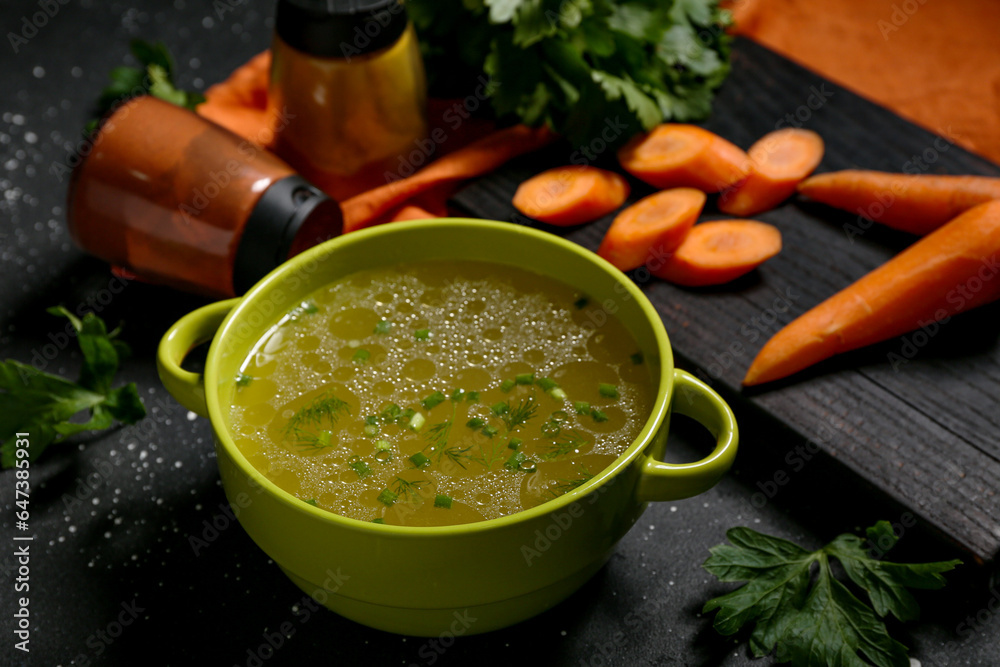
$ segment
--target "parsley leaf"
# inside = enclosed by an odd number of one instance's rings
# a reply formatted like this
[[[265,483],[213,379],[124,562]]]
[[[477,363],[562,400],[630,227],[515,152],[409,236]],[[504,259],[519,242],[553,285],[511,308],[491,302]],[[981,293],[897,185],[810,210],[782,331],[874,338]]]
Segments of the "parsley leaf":
[[[777,661],[812,667],[835,664],[849,666],[908,667],[907,648],[890,637],[882,619],[890,613],[900,620],[914,620],[920,609],[908,588],[939,589],[946,583],[941,574],[962,563],[958,560],[917,564],[883,562],[871,557],[860,537],[844,533],[817,551],[808,551],[791,542],[738,526],[726,532],[731,544],[716,545],[703,567],[724,582],[746,581],[742,587],[706,602],[703,612],[718,610],[713,625],[723,635],[733,635],[749,622],[754,625],[749,644],[755,656],[761,657],[776,649]],[[890,523],[881,521],[867,530],[868,541],[885,551],[897,542]],[[830,563],[832,557],[838,560],[851,581],[866,592],[875,610],[856,597],[848,587],[834,577]],[[870,663],[859,658],[860,652]]]
[[[713,93],[729,72],[729,37],[724,30],[731,20],[728,12],[720,9],[717,0],[431,0],[407,0],[408,10],[420,38],[432,93],[443,98],[483,94],[484,73],[492,79],[487,89],[493,111],[501,120],[536,125],[547,124],[580,147],[600,135],[607,144],[622,143],[639,130],[647,130],[665,120],[693,120],[708,115]],[[617,139],[608,142],[610,126]]]
[[[107,429],[117,420],[131,425],[145,416],[146,412],[133,382],[114,390],[110,387],[122,357],[128,354],[128,347],[117,339],[118,329],[108,332],[103,321],[91,312],[80,319],[61,306],[47,310],[51,314],[69,318],[75,331],[84,360],[77,383],[12,360],[0,363],[0,462],[4,468],[15,466],[15,433],[24,432],[30,433],[29,460],[36,460],[46,447],[78,432]],[[82,411],[89,411],[89,419],[85,421],[69,421]]]

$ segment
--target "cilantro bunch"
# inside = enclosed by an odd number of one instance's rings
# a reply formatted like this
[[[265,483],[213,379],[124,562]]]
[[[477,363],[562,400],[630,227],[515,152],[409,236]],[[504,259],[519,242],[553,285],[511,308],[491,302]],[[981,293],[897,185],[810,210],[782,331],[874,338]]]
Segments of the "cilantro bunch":
[[[635,132],[648,129],[665,120],[688,121],[708,116],[713,93],[729,72],[729,39],[724,30],[731,20],[728,12],[719,9],[715,0],[408,0],[407,7],[418,31],[433,95],[462,96],[482,87],[483,76],[490,76],[491,104],[498,118],[534,125],[546,123],[577,145],[583,145],[611,127],[617,135],[612,143],[624,142]]]
[[[119,329],[108,332],[104,322],[92,312],[80,319],[61,306],[47,310],[51,314],[68,318],[72,324],[83,356],[83,362],[78,381],[74,382],[13,360],[0,362],[0,462],[4,468],[15,466],[15,437],[17,433],[30,433],[29,460],[35,460],[50,445],[79,432],[106,429],[117,420],[131,425],[145,416],[146,412],[133,382],[112,390],[112,382],[121,358],[129,353],[128,347],[117,338]],[[86,411],[89,419],[70,421],[75,415]]]
[[[823,667],[827,665],[897,667],[909,667],[906,647],[890,636],[882,619],[891,614],[901,621],[915,620],[919,614],[918,604],[908,589],[939,589],[946,583],[941,574],[962,563],[958,560],[913,564],[886,562],[871,557],[860,537],[843,533],[821,549],[810,552],[791,542],[738,526],[726,532],[731,544],[715,546],[703,567],[724,582],[748,582],[742,587],[706,602],[703,612],[718,610],[713,626],[723,635],[733,635],[745,625],[754,624],[749,646],[756,657],[763,657],[777,648],[776,660],[806,667]],[[889,522],[881,521],[867,530],[868,543],[890,548],[898,541]],[[831,560],[838,560],[851,583],[866,592],[872,606],[866,604],[832,574]]]

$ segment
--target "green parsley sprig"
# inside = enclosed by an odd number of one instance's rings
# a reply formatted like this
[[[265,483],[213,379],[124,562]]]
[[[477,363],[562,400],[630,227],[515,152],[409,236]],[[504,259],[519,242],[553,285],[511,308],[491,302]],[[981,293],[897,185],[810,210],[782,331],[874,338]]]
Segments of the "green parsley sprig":
[[[29,433],[29,461],[35,461],[48,446],[80,432],[109,428],[117,420],[131,425],[147,414],[133,382],[112,390],[112,382],[121,361],[129,352],[128,346],[118,339],[119,327],[108,333],[104,320],[89,312],[81,319],[62,307],[53,307],[46,312],[71,320],[83,357],[83,362],[78,381],[74,382],[13,360],[0,363],[0,462],[4,468],[15,466],[15,439],[17,433]],[[86,421],[69,421],[84,410],[90,415]]]
[[[686,121],[708,116],[713,94],[729,72],[730,40],[724,30],[731,20],[729,12],[719,9],[717,0],[408,0],[407,6],[420,38],[433,94],[445,97],[488,96],[498,117],[535,126],[545,123],[580,147],[604,133],[607,142],[610,128],[620,142],[665,120]]]
[[[724,582],[747,582],[742,587],[707,602],[702,612],[718,610],[713,625],[723,635],[733,635],[746,625],[753,624],[749,647],[757,658],[776,650],[776,660],[803,667],[848,666],[908,667],[907,647],[891,638],[882,619],[891,614],[901,621],[915,620],[919,614],[918,604],[908,589],[939,589],[947,583],[941,574],[962,563],[958,560],[911,564],[887,562],[872,558],[860,537],[844,533],[820,549],[811,552],[791,542],[740,526],[726,531],[730,543],[715,546],[703,567]],[[878,544],[884,553],[898,541],[889,522],[881,521],[867,529],[868,544]],[[865,592],[872,606],[864,603],[831,571],[831,559],[838,560],[850,581]],[[868,661],[860,659],[859,651]]]

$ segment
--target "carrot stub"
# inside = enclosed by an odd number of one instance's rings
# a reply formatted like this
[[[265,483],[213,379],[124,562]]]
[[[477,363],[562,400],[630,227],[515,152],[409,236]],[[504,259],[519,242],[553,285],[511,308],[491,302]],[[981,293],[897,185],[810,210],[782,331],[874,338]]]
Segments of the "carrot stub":
[[[659,267],[649,266],[653,274],[675,284],[690,286],[707,286],[727,283],[749,272],[781,251],[782,243],[781,235],[778,229],[768,224],[752,220],[721,220],[702,223],[694,226],[674,253]]]
[[[742,382],[746,385],[754,385],[786,377],[837,354],[886,340],[1000,298],[1000,260],[1000,200],[974,207],[906,249],[884,264],[788,324],[766,343],[753,362]]]
[[[607,231],[597,253],[622,271],[634,269],[647,263],[652,257],[666,258],[679,246],[694,224],[706,201],[706,196],[703,192],[690,188],[677,188],[662,191],[644,198],[625,209],[617,215]]]
[[[632,175],[658,188],[691,187],[710,193],[730,188],[744,179],[749,168],[749,158],[744,151],[728,141],[711,132],[697,126],[685,124],[666,123],[656,127],[650,133],[636,136],[618,151],[618,158],[621,166]]]
[[[812,176],[799,184],[798,191],[811,199],[854,213],[896,229],[919,235],[928,234],[967,210],[979,204],[1000,198],[1000,178],[989,177],[922,174],[906,174],[859,170],[845,170]]]
[[[564,166],[547,170],[523,182],[518,188],[513,198],[513,206],[524,215],[549,224],[567,226],[593,221],[619,208],[625,201],[629,193],[629,186],[623,177],[615,173],[589,166]]]
[[[755,143],[748,151],[751,167],[745,179],[734,188],[720,194],[717,206],[723,213],[746,217],[770,210],[793,194],[798,184],[816,169],[824,153],[824,143],[818,134],[809,130],[793,128],[784,128],[767,134]]]

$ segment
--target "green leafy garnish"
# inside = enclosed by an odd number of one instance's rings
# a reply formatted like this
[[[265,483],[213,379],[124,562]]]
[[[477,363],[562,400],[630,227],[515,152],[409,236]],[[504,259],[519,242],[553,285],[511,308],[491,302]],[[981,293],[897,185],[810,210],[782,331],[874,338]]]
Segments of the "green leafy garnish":
[[[318,507],[318,504],[315,498],[312,498],[304,500],[304,502],[315,507]]]
[[[426,455],[421,452],[418,452],[409,457],[410,462],[417,468],[421,468],[430,463],[430,459]]]
[[[345,413],[349,414],[350,410],[347,404],[327,390],[295,412],[286,425],[284,430],[286,435],[290,437],[297,446],[309,449],[321,449],[330,445],[331,430],[321,430],[321,426],[331,427],[336,424],[341,415]]]
[[[713,93],[729,72],[730,39],[723,30],[731,21],[730,13],[719,9],[717,0],[630,0],[408,0],[407,8],[417,30],[434,96],[465,97],[476,84],[490,99],[494,113],[502,119],[534,126],[547,124],[576,146],[585,147],[599,135],[623,141],[638,131],[668,120],[685,121],[708,116]],[[596,155],[584,147],[582,156],[592,161]],[[483,86],[484,73],[490,82]]]
[[[608,421],[608,416],[601,410],[597,408],[592,408],[591,413],[592,418],[595,422],[600,423]]]
[[[451,509],[452,505],[452,498],[446,495],[442,494],[436,494],[434,502],[434,507],[442,508],[447,509]]]
[[[391,330],[392,324],[388,321],[383,319],[378,322],[375,327],[373,333],[378,334],[387,334]]]
[[[485,421],[480,418],[475,417],[468,420],[466,424],[467,427],[474,430],[480,428],[485,425]]]
[[[361,479],[371,474],[371,467],[365,462],[359,458],[350,462],[349,465],[357,474]]]
[[[369,351],[365,349],[361,348],[354,353],[352,357],[352,361],[360,365],[364,364],[370,359],[371,355]]]
[[[240,372],[236,376],[235,382],[236,386],[241,388],[248,386],[252,382],[253,378],[252,376]]]
[[[385,524],[385,520],[381,517],[377,517],[377,518],[371,520],[371,523],[376,524],[381,524],[379,525]]]
[[[534,373],[523,373],[515,376],[515,383],[519,385],[531,385],[534,381]]]
[[[962,563],[958,560],[912,564],[885,562],[872,558],[861,538],[851,534],[840,535],[821,549],[810,552],[791,542],[739,526],[726,532],[731,544],[717,545],[703,567],[724,582],[748,582],[742,587],[707,602],[702,612],[718,611],[713,625],[722,635],[732,635],[751,622],[755,626],[749,640],[754,656],[761,657],[776,649],[776,660],[806,666],[869,664],[859,659],[858,652],[878,667],[908,667],[907,648],[890,637],[882,619],[890,613],[902,622],[918,618],[918,604],[908,589],[940,589],[946,582],[941,574]],[[898,541],[889,522],[881,521],[866,530],[869,544],[878,544],[883,553]],[[832,558],[838,559],[851,583],[865,591],[874,609],[863,602],[843,583],[835,578],[830,566]]]
[[[559,433],[548,446],[548,450],[545,454],[543,458],[552,459],[560,457],[575,451],[585,446],[590,442],[583,433],[575,429],[561,429]]]
[[[619,398],[619,393],[618,388],[614,385],[606,383],[599,383],[599,392],[602,397],[617,399]]]
[[[48,446],[80,432],[110,428],[115,420],[132,425],[147,414],[133,382],[112,390],[112,382],[121,361],[129,352],[129,347],[117,339],[121,329],[108,332],[104,321],[91,312],[80,319],[61,306],[47,309],[50,314],[68,318],[72,324],[83,358],[79,377],[76,383],[12,360],[0,363],[0,459],[3,467],[14,467],[16,433],[29,433],[28,460],[35,461]],[[69,421],[84,410],[90,415],[86,421]]]
[[[100,117],[126,100],[148,94],[192,111],[206,99],[201,93],[178,90],[174,83],[174,66],[173,59],[169,51],[163,43],[151,43],[136,39],[131,42],[130,49],[133,55],[140,62],[140,67],[117,67],[110,72],[111,84],[102,91],[97,104],[97,112]],[[88,125],[88,130],[96,128],[97,120]]]
[[[421,405],[427,410],[430,410],[447,400],[444,394],[439,391],[437,391],[426,397],[420,401]]]
[[[514,380],[508,379],[501,382],[500,388],[504,393],[508,393],[514,388],[516,384]]]
[[[479,391],[470,391],[465,393],[465,397],[466,401],[470,403],[475,403],[479,401]]]
[[[577,415],[585,415],[590,413],[591,407],[589,403],[580,401],[574,401],[574,409]]]
[[[414,330],[414,339],[421,341],[427,341],[430,337],[430,330],[425,328],[425,329]]]
[[[391,506],[398,498],[398,494],[388,489],[383,489],[377,498],[378,501],[387,506]]]
[[[516,406],[511,406],[509,400],[505,405],[508,407],[500,414],[500,418],[503,422],[508,432],[511,432],[530,421],[534,416],[538,407],[537,401],[532,397],[523,398]]]
[[[567,479],[560,478],[559,483],[552,487],[549,492],[554,496],[558,497],[578,488],[593,478],[594,474],[590,473],[588,469],[584,467],[579,478]]]
[[[425,480],[409,481],[397,476],[393,484],[393,491],[390,492],[396,497],[402,496],[412,502],[419,500],[420,496],[419,488],[429,483]]]

